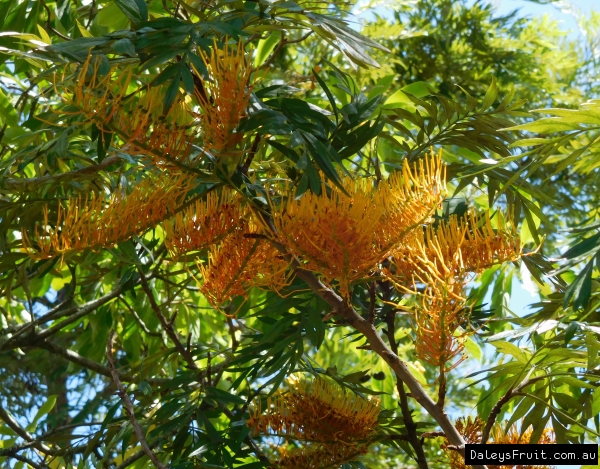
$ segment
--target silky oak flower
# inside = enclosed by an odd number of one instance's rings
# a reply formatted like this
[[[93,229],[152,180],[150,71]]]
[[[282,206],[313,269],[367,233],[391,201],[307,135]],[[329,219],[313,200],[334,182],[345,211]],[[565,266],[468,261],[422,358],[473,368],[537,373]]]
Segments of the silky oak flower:
[[[47,205],[43,208],[43,223],[36,225],[33,240],[28,235],[26,230],[22,230],[22,241],[24,249],[35,259],[44,259],[71,252],[112,246],[119,242],[124,241],[149,229],[173,214],[175,209],[183,202],[187,193],[195,184],[195,177],[188,175],[178,175],[160,174],[153,177],[146,177],[128,194],[116,190],[109,198],[94,194],[88,200],[81,197],[69,199],[64,206],[59,202],[56,223],[50,224],[49,209]]]
[[[203,78],[201,74],[196,71],[199,76],[203,86],[203,91],[196,89],[196,96],[202,109],[201,118],[204,136],[204,147],[216,156],[231,156],[232,151],[242,138],[243,134],[235,132],[249,104],[252,87],[250,81],[252,69],[244,50],[243,42],[239,41],[236,47],[231,47],[227,44],[220,50],[215,40],[210,54],[199,53],[207,69],[207,77]]]
[[[468,323],[468,306],[464,291],[465,284],[470,280],[469,275],[501,262],[518,259],[521,255],[519,239],[512,225],[506,223],[499,213],[497,219],[497,228],[493,227],[489,212],[479,216],[474,212],[469,212],[461,218],[452,216],[447,222],[413,231],[404,242],[392,251],[390,268],[385,270],[385,274],[401,292],[415,295],[415,304],[412,311],[415,330],[415,351],[419,358],[433,365],[442,366],[460,354],[464,348],[464,333],[457,333],[461,325]],[[463,357],[445,370],[458,366]]]
[[[340,443],[334,443],[332,444],[318,444],[292,448],[281,448],[279,456],[272,467],[274,469],[309,469],[336,468],[345,462],[351,461],[368,452],[368,446],[364,445],[359,445],[351,446]]]
[[[502,426],[497,423],[492,429],[491,436],[491,440],[486,443],[490,445],[497,444],[529,444],[533,431],[530,427],[521,435],[516,424],[511,426],[507,431],[503,430]],[[479,417],[471,418],[458,418],[455,425],[458,432],[464,437],[466,444],[476,444],[481,442],[482,434],[482,430],[485,424]],[[462,455],[453,449],[448,448],[449,444],[446,440],[442,447],[450,462],[451,469],[472,469],[472,466],[466,464]],[[488,467],[496,469],[554,469],[550,466],[542,465],[488,465]],[[536,444],[555,444],[556,440],[554,432],[552,428],[545,428]]]
[[[376,186],[374,179],[363,179],[353,180],[345,177],[342,181],[346,194],[337,188],[322,188],[321,193],[308,192],[298,199],[293,196],[293,190],[289,191],[287,199],[279,205],[272,204],[273,221],[281,242],[287,246],[303,263],[303,268],[318,273],[327,283],[338,281],[341,294],[348,297],[352,283],[369,276],[372,271],[377,269],[379,263],[388,257],[391,250],[421,224],[426,222],[438,206],[445,194],[443,163],[438,155],[432,155],[425,161],[420,161],[411,168],[408,162],[404,164],[402,171]]]
[[[233,190],[223,189],[221,193],[211,192],[203,200],[199,200],[176,214],[170,219],[165,221],[162,226],[165,232],[165,244],[173,256],[179,256],[188,252],[205,249],[222,241],[225,237],[241,227],[247,222],[247,212],[242,205],[240,199]]]
[[[311,381],[302,379],[290,380],[290,388],[288,392],[281,392],[273,399],[268,399],[267,408],[263,413],[258,400],[253,413],[247,423],[254,434],[276,435],[299,440],[323,443],[342,443],[351,445],[359,441],[366,441],[375,431],[381,403],[375,398],[365,398],[319,378]]]
[[[130,145],[129,151],[134,151],[149,157],[154,164],[170,167],[172,171],[178,169],[171,161],[194,166],[199,159],[191,160],[194,141],[198,136],[199,122],[190,106],[181,96],[177,96],[174,102],[169,109],[164,109],[164,86],[152,87],[145,85],[133,90],[134,67],[110,67],[106,73],[101,74],[102,62],[90,54],[81,67],[74,81],[69,83],[63,79],[60,86],[65,89],[58,94],[70,110],[61,110],[62,114],[71,115],[81,114],[94,123],[103,133],[116,133],[125,143]]]
[[[201,276],[201,291],[212,306],[220,310],[222,305],[236,296],[247,297],[248,291],[254,287],[264,288],[279,291],[290,283],[289,264],[272,245],[260,237],[251,223],[247,222],[237,227],[220,242],[211,246],[208,255],[208,261],[204,264],[196,262]]]

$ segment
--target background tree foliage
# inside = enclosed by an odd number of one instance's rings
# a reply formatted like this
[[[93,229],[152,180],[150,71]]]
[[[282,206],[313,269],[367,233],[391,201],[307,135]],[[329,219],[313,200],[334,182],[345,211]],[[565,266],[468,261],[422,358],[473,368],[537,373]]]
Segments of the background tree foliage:
[[[397,1],[393,15],[376,15],[358,32],[352,25],[352,3],[134,0],[80,2],[1,0],[0,5],[0,289],[0,462],[11,467],[149,467],[152,452],[167,467],[266,467],[277,458],[282,439],[252,435],[246,423],[258,403],[282,388],[292,373],[325,377],[352,394],[379,396],[382,410],[369,451],[344,467],[431,467],[456,463],[452,451],[441,451],[462,417],[480,417],[488,428],[497,420],[505,431],[514,424],[533,442],[552,426],[558,442],[594,441],[600,432],[599,251],[596,183],[600,113],[598,105],[598,14],[582,20],[587,43],[568,38],[547,18],[499,17],[488,3],[445,0]],[[386,279],[353,283],[348,302],[338,303],[301,270],[278,294],[256,288],[219,306],[198,287],[208,249],[180,257],[166,243],[162,220],[231,187],[256,210],[268,212],[276,184],[290,184],[297,198],[343,190],[342,176],[380,181],[401,169],[403,163],[417,164],[433,150],[441,150],[447,166],[448,196],[434,216],[434,226],[471,210],[501,209],[516,222],[525,256],[519,262],[493,266],[469,285],[470,326],[465,344],[469,359],[440,378],[440,369],[415,356],[414,322],[393,305],[418,306],[417,297],[394,290]],[[153,175],[167,166],[175,177],[194,179],[166,214],[156,214],[115,243],[32,257],[35,228],[57,219],[59,206],[71,198],[124,200],[138,189],[152,215],[152,197],[170,197]],[[255,84],[241,120],[227,129],[225,142],[218,134],[197,136],[179,161],[169,139],[155,143],[167,151],[152,151],[128,135],[144,109],[154,109],[154,130],[186,104],[198,111],[198,132],[211,126],[207,110],[236,93],[236,89],[211,85],[206,62],[225,44],[242,44]],[[122,91],[126,112],[118,116],[100,100],[72,100],[76,90],[111,74],[117,80],[130,79],[124,89],[108,89],[110,101]],[[540,301],[520,316],[507,309],[513,279],[522,275],[539,286]],[[433,400],[441,396],[453,427],[444,429],[442,417],[423,408],[409,384],[419,383]],[[144,449],[127,412],[119,382],[130,396],[148,448]],[[203,148],[218,148],[218,142],[236,149],[224,158],[211,158]],[[189,119],[154,136],[195,132]],[[138,219],[135,213],[116,210],[107,224]],[[394,357],[399,357],[412,377],[403,383]],[[263,264],[275,264],[282,253],[270,253]],[[374,328],[355,327],[370,320]],[[385,349],[372,345],[378,336]]]

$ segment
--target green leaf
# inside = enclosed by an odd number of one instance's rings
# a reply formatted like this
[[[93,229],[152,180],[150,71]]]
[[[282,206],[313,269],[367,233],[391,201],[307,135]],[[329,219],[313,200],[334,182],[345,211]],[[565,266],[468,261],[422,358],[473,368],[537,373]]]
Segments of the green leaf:
[[[268,34],[267,38],[261,39],[258,43],[255,54],[254,61],[254,67],[257,68],[261,66],[267,59],[277,44],[281,39],[282,35],[280,31],[276,31]]]
[[[563,303],[563,307],[566,309],[573,298],[573,309],[575,310],[587,307],[591,296],[592,286],[592,275],[594,263],[594,259],[593,259],[587,263],[587,264],[577,276],[573,283],[569,286],[565,292]]]
[[[313,345],[318,349],[320,348],[325,336],[325,326],[319,310],[316,307],[310,306],[305,309],[305,317],[304,326],[307,336]],[[302,177],[306,176],[306,174]]]
[[[554,134],[554,133],[579,129],[579,124],[575,122],[565,122],[561,119],[557,118],[542,118],[534,122],[510,127],[504,130],[524,130],[532,133],[545,134]]]
[[[501,341],[491,342],[491,346],[492,345],[501,353],[513,356],[518,362],[525,365],[528,361],[527,355],[518,347],[516,345],[509,342]]]
[[[212,387],[205,387],[206,396],[219,402],[223,404],[236,404],[243,405],[246,403],[245,400],[240,397],[218,388]]]
[[[58,396],[56,395],[50,395],[44,404],[40,407],[31,423],[27,427],[27,431],[33,432],[37,429],[37,424],[41,418],[48,414],[54,407]]]
[[[127,17],[129,19],[134,23],[138,23],[148,21],[148,11],[147,6],[144,0],[115,0],[116,4]]]
[[[321,87],[324,91],[332,107],[332,109],[336,117],[336,121],[338,118],[338,111],[337,106],[335,100],[331,91],[327,85],[314,69],[313,70],[313,74]]]
[[[168,112],[168,111],[174,103],[177,96],[179,92],[179,87],[181,76],[181,70],[180,68],[174,76],[171,82],[168,87],[163,100],[164,113]]]
[[[12,127],[19,127],[18,118],[16,111],[8,98],[0,88],[0,124],[6,124]]]
[[[574,259],[588,254],[592,251],[596,249],[600,248],[600,232],[594,235],[581,241],[572,247],[564,253],[561,257],[565,259]]]
[[[571,322],[573,323],[570,323],[565,331],[564,343],[566,347],[573,337],[574,337],[575,333],[579,331],[579,327],[577,323],[575,322]]]
[[[600,412],[600,388],[597,388],[592,394],[591,398],[592,400],[592,405],[591,416],[593,417],[599,414]]]
[[[494,76],[492,76],[492,81],[484,97],[481,108],[480,108],[479,112],[483,112],[489,108],[493,104],[497,97],[499,91],[497,86],[496,81]]]

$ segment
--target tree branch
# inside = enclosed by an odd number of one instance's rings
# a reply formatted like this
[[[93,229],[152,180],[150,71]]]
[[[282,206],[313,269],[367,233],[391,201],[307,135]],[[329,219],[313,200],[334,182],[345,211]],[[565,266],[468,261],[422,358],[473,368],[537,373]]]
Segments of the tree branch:
[[[415,459],[420,469],[428,469],[427,459],[425,455],[422,442],[417,435],[417,427],[413,420],[411,411],[408,402],[408,397],[404,387],[404,383],[398,375],[396,384],[400,399],[400,406],[405,426],[407,433],[406,438],[415,451],[416,458]],[[386,314],[387,335],[389,343],[393,353],[398,354],[398,347],[394,336],[395,326],[395,318],[396,314],[393,309]]]
[[[149,286],[145,275],[139,266],[138,269],[142,287],[150,302],[150,304],[165,331],[173,343],[178,351],[187,363],[189,368],[194,370],[198,370],[198,366],[196,364],[191,352],[184,347],[172,326],[163,315]]]
[[[161,333],[157,332],[150,331],[145,323],[137,313],[125,299],[121,294],[118,299],[124,304],[136,321],[142,330],[148,335],[162,338],[163,337]],[[163,344],[166,345],[163,340]]]
[[[19,436],[28,442],[32,446],[46,454],[52,455],[56,452],[42,443],[37,441],[31,434],[21,427],[17,421],[3,408],[0,401],[0,419]]]
[[[296,259],[289,253],[284,245],[272,240],[273,245],[277,248],[291,260],[291,266],[298,277],[305,281],[312,290],[327,303],[352,327],[364,335],[373,351],[383,358],[396,374],[408,387],[412,396],[436,421],[440,425],[448,440],[464,457],[465,441],[455,427],[443,408],[438,407],[418,381],[410,372],[406,364],[398,356],[387,347],[374,325],[357,313],[354,308],[331,288],[320,281],[314,273],[304,270]],[[485,465],[473,465],[473,469],[486,469]],[[271,229],[276,233],[271,221],[267,218],[266,223],[270,225]]]
[[[519,393],[522,389],[531,384],[531,381],[526,379],[522,383],[515,387],[511,387],[501,399],[495,404],[490,413],[486,422],[486,424],[482,433],[481,444],[485,444],[489,438],[491,430],[495,422],[497,417],[500,413],[503,406],[513,397]]]
[[[117,387],[119,396],[123,402],[127,414],[132,425],[137,438],[144,452],[152,462],[158,469],[168,469],[157,457],[147,443],[143,432],[135,416],[133,405],[124,387],[119,378],[119,374],[116,369],[113,357],[112,350],[115,334],[114,330],[110,330],[109,337],[106,348],[106,352],[107,356],[111,375],[114,382]]]
[[[21,455],[15,454],[11,456],[11,457],[25,463],[29,466],[33,467],[35,469],[45,469],[49,466],[43,465],[45,466],[42,466],[36,463],[30,459],[23,456]]]
[[[46,27],[59,37],[70,42],[71,38],[68,37],[64,35],[51,26],[50,22],[51,20],[51,13],[49,8],[44,1],[45,0],[41,0],[42,6],[46,9],[48,17],[46,21]]]
[[[57,182],[63,179],[71,179],[78,176],[86,176],[94,174],[122,160],[117,156],[111,156],[106,158],[98,164],[87,166],[78,170],[60,174],[50,174],[34,178],[11,178],[3,181],[4,186],[8,189],[13,189],[24,190],[32,186],[52,182]]]

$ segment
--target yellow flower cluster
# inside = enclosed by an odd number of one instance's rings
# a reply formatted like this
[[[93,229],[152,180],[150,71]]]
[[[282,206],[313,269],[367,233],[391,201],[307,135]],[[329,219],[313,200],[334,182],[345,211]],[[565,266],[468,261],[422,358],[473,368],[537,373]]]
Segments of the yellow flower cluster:
[[[190,160],[193,142],[196,137],[198,124],[194,122],[194,114],[186,101],[179,96],[168,110],[164,109],[163,102],[164,90],[160,87],[144,86],[136,90],[130,90],[134,73],[133,67],[118,68],[113,66],[104,75],[100,74],[101,62],[90,55],[82,65],[73,84],[65,86],[63,91],[59,94],[68,106],[77,110],[60,110],[64,114],[82,114],[104,132],[115,133],[134,151],[147,156],[156,164],[169,167],[172,171],[176,168],[167,160],[174,160],[193,166],[194,162]]]
[[[278,393],[275,399],[267,401],[267,408],[263,413],[259,400],[247,423],[254,435],[264,435],[277,436],[302,442],[303,447],[283,452],[275,466],[282,468],[308,467],[307,468],[333,467],[367,452],[369,441],[377,426],[377,421],[380,410],[380,401],[375,398],[365,398],[347,391],[321,378],[313,380],[297,379],[290,380],[290,391]]]
[[[250,76],[252,69],[244,51],[243,42],[238,42],[237,48],[231,48],[227,46],[220,50],[215,40],[210,56],[202,53],[201,56],[206,66],[208,74],[208,79],[202,79],[204,91],[196,90],[196,96],[202,108],[202,114],[201,119],[204,132],[204,146],[211,152],[226,156],[227,152],[238,144],[243,135],[234,132],[248,107],[251,94]]]
[[[215,191],[209,193],[204,200],[197,201],[178,213],[172,218],[164,222],[162,226],[165,232],[165,244],[173,256],[177,257],[188,252],[205,249],[220,241],[226,236],[242,225],[247,215],[234,191],[225,189],[220,194]]]
[[[412,230],[427,222],[446,194],[444,176],[444,168],[440,156],[432,153],[430,157],[422,160],[412,168],[405,162],[402,171],[376,186],[373,180],[358,180],[344,179],[343,186],[348,195],[336,188],[327,191],[324,186],[320,194],[308,193],[299,199],[290,196],[281,206],[273,206],[273,221],[280,239],[303,263],[303,268],[319,273],[326,282],[339,281],[340,292],[345,296],[349,294],[352,283],[368,276]]]
[[[531,427],[529,428],[521,435],[516,424],[511,426],[506,432],[499,423],[492,428],[491,439],[487,444],[529,444],[533,431]],[[458,418],[455,425],[458,432],[464,437],[466,444],[476,444],[481,442],[482,434],[482,430],[485,424],[479,417],[473,418]],[[449,443],[447,442],[442,446],[450,462],[450,469],[472,469],[470,465],[466,465],[464,458],[456,451],[447,447]],[[556,444],[556,439],[553,429],[549,428],[545,428],[536,444]],[[499,466],[494,466],[495,469],[552,469],[551,467],[543,465],[503,465]]]
[[[319,444],[290,449],[284,447],[279,449],[279,456],[274,466],[270,466],[279,469],[311,469],[336,468],[345,462],[354,460],[358,457],[367,453],[369,448],[365,445],[361,445],[351,446],[340,443],[327,444],[329,445]]]
[[[65,254],[69,252],[108,247],[142,233],[173,214],[172,210],[183,202],[186,195],[195,185],[194,178],[188,175],[170,175],[162,173],[154,177],[146,177],[127,195],[117,190],[108,198],[94,194],[89,201],[80,197],[69,199],[64,206],[58,204],[56,223],[50,224],[49,209],[47,205],[43,208],[44,221],[42,225],[37,225],[35,229],[35,243],[31,241],[25,230],[22,231],[22,241],[24,249],[35,259],[43,259]]]
[[[256,231],[247,224],[243,224],[232,233],[224,238],[222,242],[212,245],[209,251],[207,264],[196,263],[202,277],[202,283],[201,290],[211,305],[218,309],[226,302],[236,296],[245,296],[252,287],[262,287],[277,291],[289,284],[290,278],[288,272],[289,263],[284,259],[270,243],[256,236]]]
[[[479,272],[495,263],[517,260],[521,253],[518,238],[512,225],[505,223],[500,214],[496,218],[498,227],[494,228],[489,213],[478,215],[474,212],[468,212],[463,218],[451,217],[449,221],[414,231],[408,239],[393,251],[391,267],[385,271],[387,276],[400,291],[416,295],[416,304],[413,315],[416,335],[415,346],[417,356],[428,363],[441,367],[464,351],[463,334],[457,334],[457,330],[468,321],[468,310],[467,299],[464,295],[464,286],[468,282],[470,273]],[[450,368],[457,366],[460,360],[453,364]]]

